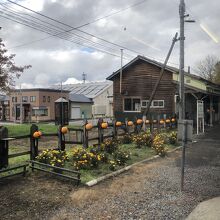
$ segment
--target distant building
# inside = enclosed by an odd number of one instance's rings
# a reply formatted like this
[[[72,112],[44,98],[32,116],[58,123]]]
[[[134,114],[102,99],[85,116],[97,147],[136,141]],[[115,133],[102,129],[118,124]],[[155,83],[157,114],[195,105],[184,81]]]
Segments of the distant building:
[[[113,83],[110,81],[106,81],[104,82],[83,83],[79,84],[72,84],[62,85],[63,89],[71,91],[70,92],[70,94],[78,94],[83,95],[89,98],[93,101],[92,110],[92,114],[94,117],[105,116],[112,117],[113,115]],[[53,88],[59,88],[59,86],[53,86]],[[76,110],[79,115],[79,110],[80,109]]]
[[[9,105],[10,97],[6,95],[0,95],[0,120],[2,121],[6,121],[10,119],[10,109]]]
[[[70,93],[69,96],[70,115],[70,120],[72,119],[76,119],[91,118],[92,116],[92,107],[93,101],[89,98],[84,95],[80,94],[74,94]]]
[[[12,121],[16,122],[20,121],[24,122],[37,121],[48,121],[55,120],[55,101],[61,97],[61,96],[68,100],[69,100],[69,91],[62,90],[62,94],[60,90],[54,89],[34,88],[32,89],[16,89],[11,91],[10,96],[9,107],[10,105],[10,115],[9,120]]]

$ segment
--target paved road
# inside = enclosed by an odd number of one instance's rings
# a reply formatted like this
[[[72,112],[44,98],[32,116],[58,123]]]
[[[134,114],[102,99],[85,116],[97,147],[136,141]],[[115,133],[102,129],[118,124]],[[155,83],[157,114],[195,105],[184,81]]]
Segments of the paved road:
[[[188,215],[200,202],[220,195],[220,124],[207,132],[206,136],[200,136],[199,141],[186,149],[186,155],[185,192],[180,192],[180,161],[181,151],[175,152],[164,159],[160,159],[152,163],[141,165],[124,174],[109,181],[104,182],[91,189],[84,188],[70,194],[71,200],[67,205],[51,215],[53,219],[158,219],[185,219]]]

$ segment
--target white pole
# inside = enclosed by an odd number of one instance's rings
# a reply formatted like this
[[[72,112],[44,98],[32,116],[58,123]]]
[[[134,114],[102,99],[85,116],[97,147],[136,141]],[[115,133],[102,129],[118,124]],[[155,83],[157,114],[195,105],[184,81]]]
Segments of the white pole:
[[[22,104],[22,96],[21,87],[21,83],[20,85],[20,124],[22,124],[23,118]]]
[[[120,95],[122,92],[122,74],[123,60],[123,49],[121,49],[121,62],[120,75]]]

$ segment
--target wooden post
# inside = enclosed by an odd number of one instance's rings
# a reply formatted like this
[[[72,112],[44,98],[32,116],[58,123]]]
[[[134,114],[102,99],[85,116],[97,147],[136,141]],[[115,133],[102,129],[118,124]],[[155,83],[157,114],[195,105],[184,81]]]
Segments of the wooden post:
[[[4,139],[8,138],[8,129],[5,127],[1,127],[0,130],[0,169],[5,168],[8,166],[8,140],[1,140]]]
[[[104,136],[102,127],[101,126],[102,122],[103,124],[103,119],[101,118],[99,118],[97,126],[98,126],[98,138],[99,136],[98,140],[98,144],[101,145],[102,142],[103,144],[103,138],[104,140],[103,136]]]
[[[65,149],[65,135],[61,132],[62,126],[59,126],[58,129],[58,149],[62,151],[66,150]]]
[[[84,148],[88,148],[88,130],[86,128],[86,124],[87,126],[88,122],[86,119],[83,127],[83,146]]]
[[[30,160],[35,160],[36,156],[38,156],[38,138],[34,138],[33,136],[34,132],[38,131],[38,126],[36,124],[32,124],[30,128],[30,153],[31,151],[30,156]]]
[[[113,138],[115,139],[119,138],[117,136],[118,134],[117,129],[118,131],[116,124],[116,120],[112,120],[113,128]]]

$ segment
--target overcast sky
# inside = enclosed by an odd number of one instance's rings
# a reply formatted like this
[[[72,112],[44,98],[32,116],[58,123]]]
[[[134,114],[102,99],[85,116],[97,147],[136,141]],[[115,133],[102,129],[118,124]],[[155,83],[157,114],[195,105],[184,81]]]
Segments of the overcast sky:
[[[173,0],[124,0],[34,0],[15,1],[20,4],[63,23],[61,24],[14,5],[5,0],[0,0],[0,15],[7,16],[14,20],[18,20],[18,16],[24,16],[39,22],[39,18],[49,28],[55,28],[58,33],[69,30],[73,27],[82,25],[107,15],[112,15],[80,28],[83,32],[74,30],[64,34],[68,35],[68,41],[50,35],[6,19],[0,16],[0,26],[2,27],[0,34],[10,52],[16,54],[15,60],[17,65],[32,65],[31,69],[27,70],[17,82],[17,85],[22,84],[22,87],[42,87],[61,82],[76,82],[82,80],[83,71],[87,76],[88,81],[102,81],[120,67],[120,45],[133,51],[124,49],[124,64],[139,54],[162,62],[165,58],[175,33],[179,31],[179,0]],[[186,0],[186,12],[190,14],[190,18],[195,19],[197,23],[185,23],[185,66],[191,66],[193,74],[197,63],[208,55],[214,55],[220,58],[220,43],[216,43],[220,38],[220,30],[219,26],[220,16],[219,10],[220,6],[219,0],[193,0],[195,1]],[[179,58],[179,43],[176,43],[175,47],[170,59],[170,64],[178,68]],[[214,38],[214,40],[200,28],[201,23]],[[85,38],[93,41],[93,48],[89,47],[85,42]],[[119,45],[115,46],[104,41],[100,40],[94,37],[96,36]],[[99,50],[101,48],[109,53],[104,53]],[[78,34],[78,39],[72,34]],[[140,2],[144,2],[133,6],[132,5]],[[76,41],[82,44],[82,45],[74,43]],[[14,13],[11,17],[9,12]],[[16,11],[16,17],[14,17]]]

